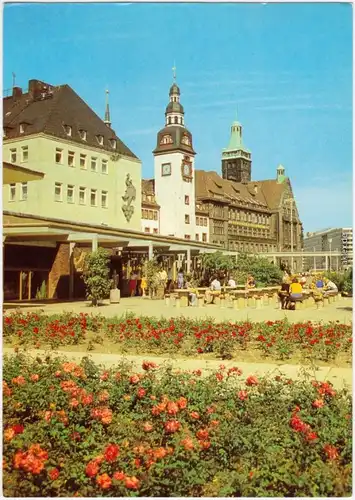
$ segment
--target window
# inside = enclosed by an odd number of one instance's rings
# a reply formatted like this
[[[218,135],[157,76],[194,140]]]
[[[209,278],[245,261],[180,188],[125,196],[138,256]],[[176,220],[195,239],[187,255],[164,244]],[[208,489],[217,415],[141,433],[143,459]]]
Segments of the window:
[[[75,153],[71,151],[68,151],[68,166],[73,167],[75,166]]]
[[[116,149],[117,143],[118,142],[114,139],[112,139],[110,140],[110,144],[112,148],[112,149]]]
[[[28,190],[28,186],[27,182],[23,182],[22,184],[21,182],[21,200],[27,200]]]
[[[196,225],[199,225],[199,217],[196,217]]]
[[[68,125],[63,125],[64,130],[67,135],[70,136],[72,135],[72,127]]]
[[[103,145],[103,136],[101,135],[97,135],[96,137],[99,144],[102,145]]]
[[[153,211],[153,220],[158,220],[158,212],[157,211]]]
[[[87,132],[84,130],[79,130],[79,134],[82,140],[86,141],[87,137]]]
[[[91,189],[90,200],[91,207],[92,206],[97,206],[97,190],[95,189]]]
[[[79,204],[84,205],[86,204],[86,188],[84,187],[79,187]]]
[[[60,183],[55,183],[55,201],[60,202],[62,201],[62,184]]]
[[[107,208],[108,206],[108,192],[106,191],[102,191],[101,194],[101,207],[103,208]]]
[[[146,233],[150,233],[150,228],[149,227],[145,227],[144,232]]]
[[[67,202],[70,203],[74,203],[74,186],[72,185],[68,185],[67,188]]]
[[[21,149],[22,156],[21,161],[23,162],[27,162],[28,160],[28,146],[23,146]]]
[[[185,233],[184,237],[186,240],[190,240],[191,238],[191,236],[190,235],[186,235]]]
[[[24,123],[20,123],[20,134],[23,134],[25,131],[25,125]]]
[[[198,241],[199,241],[199,234],[196,233],[195,236],[195,240]]]
[[[108,172],[108,160],[104,159],[102,159],[101,164],[101,173],[103,174],[107,174]]]
[[[207,226],[207,218],[204,218],[203,220],[203,224],[206,228]]]
[[[15,201],[16,197],[16,184],[10,184],[9,189],[9,200],[10,202]]]
[[[12,148],[14,149],[10,149],[10,162],[12,163],[16,163],[17,159],[17,152],[16,148]]]
[[[149,220],[153,220],[153,212],[154,211],[150,210],[148,212],[148,218]]]
[[[92,172],[96,172],[97,170],[97,159],[96,157],[92,157],[91,160],[91,170]]]
[[[154,234],[158,234],[158,229],[156,228],[154,228],[153,231]]]
[[[185,214],[185,224],[190,224],[190,216],[187,214]]]
[[[80,154],[80,167],[81,169],[85,169],[87,168],[86,161],[86,155],[84,154]]]
[[[55,160],[57,164],[62,164],[63,162],[63,149],[57,148],[56,149],[55,156]]]
[[[187,195],[185,195],[185,205],[189,205],[189,196]]]

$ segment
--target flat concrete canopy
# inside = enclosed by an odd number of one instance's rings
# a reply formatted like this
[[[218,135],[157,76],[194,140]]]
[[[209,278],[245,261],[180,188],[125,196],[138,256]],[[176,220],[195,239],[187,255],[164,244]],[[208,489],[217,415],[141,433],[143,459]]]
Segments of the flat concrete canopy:
[[[43,179],[44,175],[43,173],[20,166],[14,165],[10,163],[3,162],[3,184],[10,184],[14,183],[34,181]]]

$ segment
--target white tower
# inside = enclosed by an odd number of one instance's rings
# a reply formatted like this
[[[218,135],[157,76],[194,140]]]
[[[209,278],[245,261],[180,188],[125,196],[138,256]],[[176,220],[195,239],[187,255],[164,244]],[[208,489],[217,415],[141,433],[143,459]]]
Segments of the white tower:
[[[191,133],[184,126],[184,110],[180,102],[180,90],[175,81],[175,71],[174,73],[174,82],[169,91],[169,103],[166,108],[165,117],[165,127],[157,133],[157,146],[154,151],[155,189],[156,200],[160,207],[160,234],[171,235],[176,237],[195,240],[195,192],[194,159],[195,153],[193,149]]]

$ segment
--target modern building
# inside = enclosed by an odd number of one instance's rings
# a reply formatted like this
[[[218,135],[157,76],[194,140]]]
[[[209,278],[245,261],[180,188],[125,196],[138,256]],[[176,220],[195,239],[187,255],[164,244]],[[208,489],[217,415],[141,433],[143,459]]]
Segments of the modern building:
[[[314,232],[308,232],[304,240],[304,250],[310,252],[316,252],[318,251],[329,252],[327,260],[323,257],[309,257],[304,259],[304,266],[307,268],[322,270],[327,269],[337,270],[342,269],[349,269],[353,264],[353,232],[352,228],[330,228]],[[332,252],[341,252],[341,258],[332,256]]]
[[[228,147],[222,151],[221,166],[222,177],[215,171],[196,170],[192,135],[185,125],[185,114],[180,99],[180,90],[175,81],[169,90],[169,101],[165,113],[165,127],[157,133],[157,145],[153,152],[154,158],[154,179],[143,181],[142,230],[191,240],[207,242],[218,245],[227,250],[260,253],[282,251],[301,250],[303,236],[302,227],[290,180],[285,174],[284,166],[279,165],[274,179],[259,181],[252,181],[252,154],[243,143],[243,127],[237,120],[232,123]],[[147,207],[148,199],[155,205]]]

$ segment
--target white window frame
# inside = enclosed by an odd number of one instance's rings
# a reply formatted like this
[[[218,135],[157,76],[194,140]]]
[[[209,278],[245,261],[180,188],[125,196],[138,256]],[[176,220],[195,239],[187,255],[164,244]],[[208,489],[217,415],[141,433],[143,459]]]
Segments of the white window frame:
[[[59,182],[55,182],[54,196],[54,200],[57,202],[62,202],[63,200],[63,184]],[[60,192],[57,200],[57,196],[56,189],[59,188],[60,190]]]
[[[28,183],[26,182],[22,182],[21,185],[21,201],[26,201],[28,198]]]
[[[86,170],[87,168],[87,155],[85,154],[80,154],[80,160],[79,158],[80,163],[80,167],[82,170]],[[82,160],[84,160],[84,167],[82,164]]]
[[[67,185],[67,203],[73,204],[74,202],[75,204],[75,187],[76,186],[68,184],[70,185]],[[70,200],[69,194],[69,190],[73,191],[72,192],[72,199]]]
[[[17,161],[17,149],[15,148],[11,148],[10,151],[10,162],[12,163],[16,163]],[[14,159],[13,157],[14,154]]]
[[[91,189],[90,192],[90,206],[93,207],[97,207],[97,189]],[[93,193],[95,196],[95,202],[93,205],[92,201],[92,197]]]
[[[83,141],[86,141],[87,139],[87,131],[82,129],[79,132],[80,136]]]
[[[92,172],[96,172],[97,174],[97,162],[98,158],[96,157],[91,157],[90,166],[90,171]],[[91,168],[93,167],[93,162],[95,162],[95,169]]]
[[[55,153],[55,163],[58,164],[63,164],[63,149],[61,148],[56,148]],[[57,155],[60,154],[60,161],[57,161]]]
[[[21,149],[21,163],[24,163],[28,161],[29,154],[28,151],[28,146],[22,146]],[[26,155],[26,159],[25,157]]]
[[[101,193],[101,208],[107,209],[108,207],[108,191],[103,190]],[[104,205],[103,201],[105,198],[106,202]]]
[[[106,159],[101,159],[101,173],[105,175],[109,174],[108,173],[108,160]],[[104,166],[105,165],[106,170],[105,172],[103,166]]]
[[[9,186],[9,202],[13,202],[16,201],[16,183],[11,183]]]
[[[22,134],[25,132],[25,125],[24,123],[20,123],[19,131],[21,135]]]
[[[86,194],[87,190],[86,187],[80,186],[79,189],[79,205],[86,205]],[[83,192],[84,196],[83,201],[81,200],[81,196],[80,196]]]
[[[112,149],[116,149],[117,147],[117,141],[115,139],[111,139],[110,142]]]
[[[96,137],[99,144],[99,145],[103,145],[104,141],[104,139],[103,135],[97,135]]]
[[[75,152],[73,151],[68,151],[68,166],[72,168],[76,167],[75,166]],[[69,162],[70,157],[72,160],[72,164],[70,164],[70,160]]]

